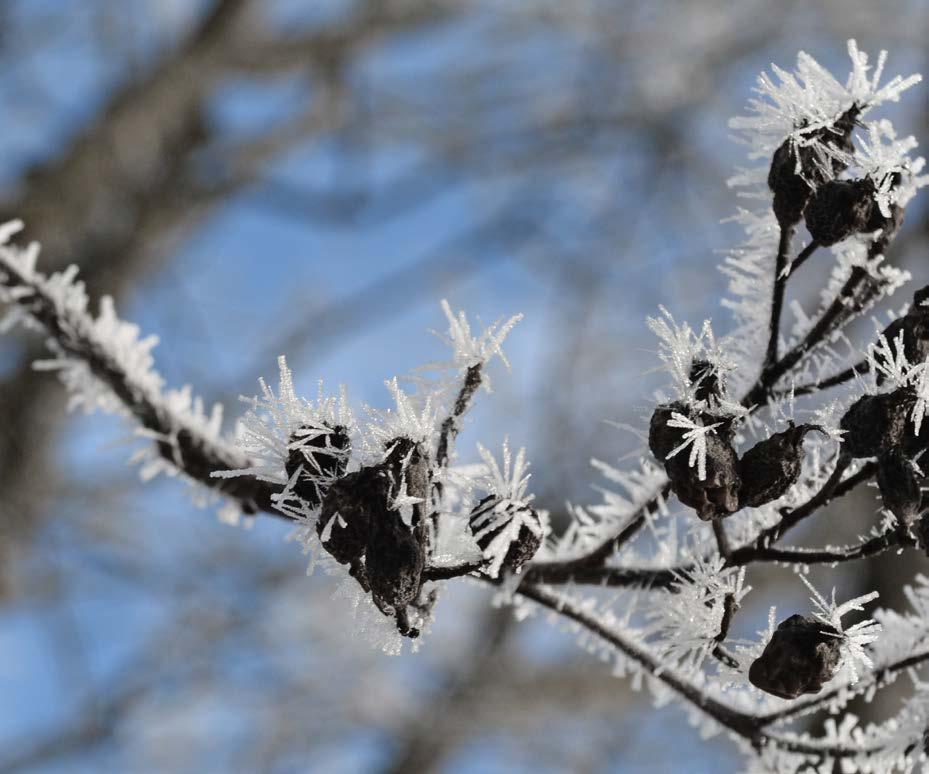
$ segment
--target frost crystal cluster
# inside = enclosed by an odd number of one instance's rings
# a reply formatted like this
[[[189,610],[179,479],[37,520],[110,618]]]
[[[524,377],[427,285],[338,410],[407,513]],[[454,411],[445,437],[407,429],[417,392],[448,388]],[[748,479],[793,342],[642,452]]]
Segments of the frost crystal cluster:
[[[477,331],[444,301],[450,359],[386,381],[388,407],[354,405],[345,387],[304,398],[282,356],[276,386],[263,382],[231,433],[223,432],[221,410],[206,411],[188,388],[169,390],[153,365],[154,340],[118,317],[109,299],[93,314],[75,268],[47,276],[37,270],[38,247],[11,244],[19,223],[0,227],[0,298],[6,307],[3,329],[18,323],[45,333],[50,356],[35,367],[56,371],[76,408],[114,412],[130,421],[141,440],[142,477],[164,472],[188,480],[202,503],[217,502],[224,520],[264,513],[287,519],[311,564],[339,577],[341,597],[357,612],[357,628],[390,653],[423,642],[444,586],[464,576],[491,587],[522,616],[545,610],[567,622],[582,643],[662,704],[677,700],[703,735],[726,734],[745,752],[751,772],[907,771],[925,764],[929,728],[929,686],[915,670],[929,659],[929,580],[912,578],[906,612],[875,608],[873,593],[842,602],[815,591],[804,575],[811,566],[864,561],[885,551],[929,551],[929,517],[922,492],[929,427],[929,285],[915,291],[911,302],[870,340],[852,344],[846,328],[910,280],[888,257],[909,203],[927,181],[914,137],[900,137],[880,109],[920,81],[919,76],[884,78],[886,52],[873,62],[850,40],[851,72],[842,82],[802,52],[793,72],[776,67],[760,77],[746,114],[730,124],[748,148],[748,164],[729,181],[744,203],[734,217],[745,237],[723,260],[732,325],[720,336],[707,321],[694,328],[662,308],[647,324],[659,340],[658,359],[669,380],[652,409],[643,456],[629,470],[594,461],[605,481],[600,502],[568,505],[572,523],[555,531],[532,497],[526,451],[477,449],[477,463],[459,466],[454,444],[468,410],[481,392],[489,392],[493,360],[509,368],[502,346],[518,316]],[[784,539],[826,504],[875,479],[883,505],[870,531],[850,546],[790,546]],[[729,634],[750,593],[753,568],[777,562],[809,587],[810,604],[770,613],[768,626],[754,638],[738,639]],[[846,709],[857,696],[869,697],[906,673],[911,696],[883,723],[862,726]],[[828,265],[832,272],[810,308],[786,296],[789,284],[809,260]]]

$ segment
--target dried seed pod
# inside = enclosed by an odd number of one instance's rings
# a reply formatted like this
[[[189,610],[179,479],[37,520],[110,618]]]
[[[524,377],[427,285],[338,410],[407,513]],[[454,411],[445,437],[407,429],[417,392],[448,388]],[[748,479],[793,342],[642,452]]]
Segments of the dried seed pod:
[[[793,426],[758,443],[746,452],[739,462],[739,474],[741,481],[740,496],[740,507],[757,507],[782,497],[797,481],[801,472],[804,455],[802,446],[804,437],[808,432],[819,429],[816,425],[803,424],[798,426]]]
[[[350,440],[345,427],[338,425],[330,429],[323,427],[302,427],[291,436],[290,443],[292,447],[285,462],[285,470],[290,479],[302,468],[302,472],[293,488],[295,493],[311,507],[315,507],[320,504],[322,494],[328,483],[342,476],[347,465]]]
[[[367,467],[343,476],[330,486],[324,497],[321,512],[316,524],[323,547],[340,563],[351,565],[363,556],[367,546],[372,515],[385,511],[389,502],[389,483],[381,470],[376,467]]]
[[[868,178],[854,180],[831,180],[819,186],[811,196],[804,212],[805,223],[812,237],[819,245],[828,246],[840,241],[853,234],[868,231],[876,204],[874,200],[875,187]]]
[[[909,455],[909,449],[903,444],[912,433],[907,433],[907,425],[908,417],[916,401],[915,395],[908,388],[900,388],[892,392],[873,395],[863,395],[847,410],[840,423],[841,429],[845,431],[843,438],[843,451],[853,458],[865,458],[878,456],[885,452],[902,446]]]
[[[431,510],[431,470],[429,458],[422,444],[405,437],[398,437],[385,444],[386,456],[380,466],[390,482],[390,495],[392,500],[404,493],[406,498],[417,498],[411,505],[412,512],[408,518],[416,539],[423,551],[428,553],[434,533],[435,523],[435,515]]]
[[[696,468],[689,465],[688,454],[685,450],[668,459],[668,455],[684,441],[683,429],[667,426],[674,413],[690,416],[690,411],[682,402],[659,405],[650,421],[649,445],[653,454],[663,462],[674,492],[682,503],[695,509],[702,520],[728,515],[738,510],[740,482],[738,472],[738,458],[731,444],[732,420],[716,418],[709,414],[700,415],[704,424],[712,424],[720,420],[722,424],[706,436],[706,476],[700,479]]]
[[[768,185],[773,193],[773,210],[781,228],[791,227],[800,221],[810,196],[818,186],[842,172],[847,167],[841,156],[851,154],[854,149],[851,139],[851,134],[861,110],[857,105],[853,105],[830,127],[823,127],[805,134],[800,142],[787,137],[774,153],[768,176]],[[836,154],[817,153],[813,145],[808,143],[811,138],[835,150]]]
[[[929,356],[929,306],[924,306],[929,300],[929,286],[925,286],[914,293],[913,302],[906,314],[890,323],[881,334],[892,346],[902,332],[903,351],[907,361],[911,364],[923,363]],[[878,371],[876,381],[879,386],[885,381],[884,375]]]
[[[710,412],[696,412],[681,401],[675,401],[657,406],[650,420],[649,435],[649,449],[658,460],[665,461],[667,457],[683,440],[683,431],[679,428],[667,426],[675,413],[691,418],[698,415],[701,422],[705,425],[715,424],[714,434],[728,443],[732,441],[735,431],[732,417],[716,415]]]
[[[393,613],[396,617],[401,633],[414,638],[419,633],[408,625],[406,607],[418,599],[422,586],[422,574],[425,564],[425,551],[421,540],[413,526],[405,524],[399,512],[385,507],[371,514],[370,520],[365,563],[368,581],[374,602],[386,614]]]
[[[718,403],[722,396],[722,376],[717,365],[702,359],[696,359],[692,363],[689,375],[690,382],[694,389],[694,396],[698,401],[702,401],[708,404],[713,403]]]
[[[686,450],[664,462],[676,496],[683,504],[695,509],[699,518],[706,521],[716,517],[724,517],[738,510],[740,482],[738,471],[738,458],[730,443],[712,432],[706,436],[706,476],[700,480],[697,468],[689,465]]]
[[[655,410],[650,421],[648,442],[652,454],[659,460],[664,463],[668,455],[682,442],[682,433],[680,429],[668,426],[668,422],[672,420],[674,412],[689,416],[689,408],[682,401],[659,405]]]
[[[793,699],[803,694],[816,693],[834,676],[841,662],[841,635],[836,629],[815,619],[797,615],[793,615],[779,624],[760,657],[753,662],[749,671],[749,680],[757,688],[784,699]]]
[[[767,182],[773,193],[772,207],[779,224],[783,228],[791,227],[800,221],[804,209],[813,190],[813,186],[797,171],[799,155],[801,169],[813,166],[805,160],[811,155],[805,152],[806,148],[796,148],[788,137],[774,152]]]
[[[529,505],[509,500],[503,500],[493,495],[488,495],[475,506],[469,517],[469,527],[482,552],[486,553],[495,539],[508,531],[509,543],[506,553],[498,566],[512,572],[518,572],[525,563],[532,559],[542,543],[542,523],[537,513]]]
[[[881,455],[878,459],[879,464],[877,478],[879,488],[885,508],[893,513],[901,525],[909,526],[920,512],[921,494],[919,482],[913,465],[900,450],[896,449]]]

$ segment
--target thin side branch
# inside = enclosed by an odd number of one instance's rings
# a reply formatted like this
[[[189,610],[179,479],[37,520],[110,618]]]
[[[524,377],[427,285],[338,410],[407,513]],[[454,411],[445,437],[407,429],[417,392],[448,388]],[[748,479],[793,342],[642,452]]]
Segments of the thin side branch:
[[[778,346],[781,314],[788,275],[787,271],[790,246],[794,232],[794,228],[781,226],[778,250],[776,259],[769,328],[769,338],[763,368],[766,369],[776,362],[778,357]]]
[[[808,259],[815,251],[819,246],[815,240],[811,240],[809,244],[801,250],[796,259],[791,264],[789,268],[787,278],[791,277]]]

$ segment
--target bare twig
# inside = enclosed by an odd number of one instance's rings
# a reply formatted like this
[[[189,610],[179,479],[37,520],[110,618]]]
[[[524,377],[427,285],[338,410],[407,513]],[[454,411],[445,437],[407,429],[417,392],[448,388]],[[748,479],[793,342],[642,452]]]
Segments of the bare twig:
[[[763,368],[767,368],[777,361],[780,321],[785,290],[788,277],[787,273],[788,257],[791,242],[794,232],[794,227],[781,226],[778,248],[775,264],[768,343]]]

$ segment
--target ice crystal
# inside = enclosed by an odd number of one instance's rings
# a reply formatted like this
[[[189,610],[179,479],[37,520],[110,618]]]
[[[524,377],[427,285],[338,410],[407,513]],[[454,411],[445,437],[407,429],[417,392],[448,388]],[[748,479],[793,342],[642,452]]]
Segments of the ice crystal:
[[[903,339],[905,333],[901,330],[895,339],[890,342],[884,334],[880,334],[876,342],[869,346],[866,354],[866,358],[872,372],[881,374],[892,387],[899,387],[908,385],[913,375],[913,366],[909,362],[905,354]]]
[[[690,404],[696,403],[700,379],[695,379],[692,369],[695,362],[704,361],[717,373],[724,388],[726,375],[733,370],[733,364],[723,347],[717,343],[709,320],[704,321],[698,333],[687,323],[678,324],[666,308],[660,306],[661,316],[647,318],[647,326],[659,339],[658,357],[663,362],[663,369],[671,375],[673,388],[678,399]],[[719,402],[728,413],[738,414],[742,412],[741,407],[728,403],[722,395]]]
[[[855,162],[862,174],[872,180],[876,187],[875,200],[883,217],[891,218],[893,206],[905,207],[919,189],[929,183],[929,178],[919,174],[925,166],[925,161],[922,157],[910,158],[909,153],[919,145],[912,135],[899,140],[890,121],[884,119],[867,124],[867,138],[859,136]]]
[[[854,684],[858,679],[858,667],[872,668],[873,662],[865,647],[876,641],[883,627],[876,621],[867,619],[848,627],[844,627],[841,619],[850,612],[862,611],[866,603],[878,598],[878,592],[873,592],[860,596],[840,604],[836,604],[834,588],[828,601],[816,590],[808,579],[801,575],[800,578],[811,592],[811,600],[814,604],[814,614],[816,618],[838,631],[842,637],[841,647],[843,658],[843,663],[848,669],[851,675],[850,683]]]
[[[309,507],[294,494],[298,474],[288,475],[285,465],[291,452],[338,427],[350,436],[357,433],[357,423],[348,402],[346,390],[342,386],[338,396],[326,395],[322,382],[318,384],[317,399],[312,401],[298,395],[294,386],[293,375],[283,355],[278,360],[279,377],[277,394],[263,378],[259,379],[260,395],[239,399],[249,407],[240,420],[236,443],[252,464],[240,468],[214,472],[213,476],[221,478],[250,477],[284,486],[275,499],[278,508],[299,520],[312,520],[318,507]],[[314,475],[316,471],[304,470],[312,478],[328,478]]]
[[[644,632],[656,635],[659,641],[657,646],[663,657],[686,672],[698,670],[714,648],[718,646],[726,605],[738,606],[751,588],[745,585],[745,568],[726,568],[722,556],[697,560],[685,573],[679,573],[673,587],[660,594],[660,599],[655,600],[646,615],[650,623]]]
[[[259,379],[261,395],[239,398],[249,407],[241,419],[237,443],[255,464],[247,469],[226,472],[224,476],[249,475],[275,483],[284,483],[288,477],[285,471],[285,462],[291,449],[303,439],[310,438],[340,425],[350,431],[356,431],[356,422],[348,401],[345,386],[340,387],[338,396],[326,395],[322,381],[318,384],[317,399],[313,401],[299,396],[294,388],[293,375],[283,355],[278,360],[278,390],[276,394],[263,378]]]
[[[502,348],[502,344],[515,325],[522,320],[523,315],[517,314],[506,320],[499,320],[483,329],[480,334],[474,336],[464,311],[453,312],[447,300],[442,299],[441,305],[449,324],[447,335],[437,334],[453,350],[453,361],[459,368],[466,369],[475,365],[488,363],[494,356],[499,357],[509,371],[510,364]]]
[[[398,378],[386,380],[385,384],[393,399],[395,408],[382,410],[369,406],[364,407],[370,419],[366,426],[366,440],[368,450],[376,460],[382,458],[384,454],[398,438],[405,438],[416,443],[422,443],[428,448],[433,448],[436,442],[440,420],[438,411],[431,393],[423,394],[419,393],[409,394],[400,387]]]
[[[672,419],[667,422],[667,426],[684,430],[682,443],[671,451],[666,458],[670,459],[682,451],[690,447],[688,462],[690,467],[696,466],[698,478],[704,481],[706,477],[706,457],[707,451],[706,436],[717,428],[722,423],[715,423],[705,426],[699,418],[695,420],[677,412],[672,412]]]
[[[772,64],[773,77],[765,73],[760,75],[755,89],[757,96],[749,101],[749,115],[731,119],[730,124],[750,147],[750,158],[770,157],[774,150],[789,136],[799,143],[813,145],[826,158],[836,152],[832,146],[817,140],[813,130],[831,127],[842,114],[854,105],[860,106],[861,115],[885,102],[899,100],[900,93],[920,82],[921,75],[895,76],[881,87],[880,83],[888,53],[882,50],[872,71],[867,54],[859,50],[855,40],[848,40],[848,53],[851,60],[851,70],[844,85],[807,53],[799,52],[794,73]]]

